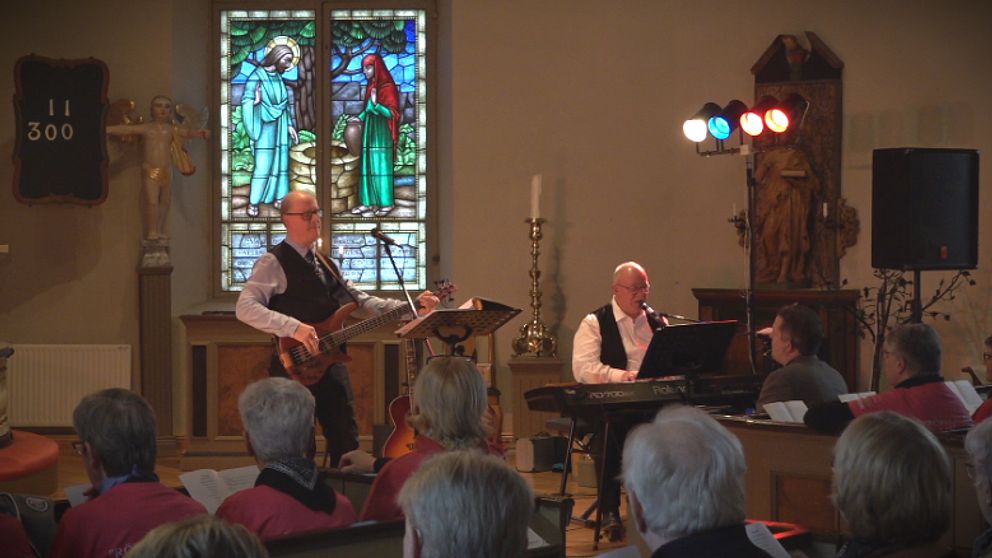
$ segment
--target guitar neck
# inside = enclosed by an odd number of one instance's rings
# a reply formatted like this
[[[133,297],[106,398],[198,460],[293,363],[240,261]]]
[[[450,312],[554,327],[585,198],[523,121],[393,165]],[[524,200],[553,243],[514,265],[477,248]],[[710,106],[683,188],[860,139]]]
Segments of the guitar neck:
[[[373,318],[365,320],[331,333],[323,338],[328,341],[331,345],[336,346],[340,345],[355,337],[378,328],[385,324],[407,316],[411,313],[408,306],[402,305]]]

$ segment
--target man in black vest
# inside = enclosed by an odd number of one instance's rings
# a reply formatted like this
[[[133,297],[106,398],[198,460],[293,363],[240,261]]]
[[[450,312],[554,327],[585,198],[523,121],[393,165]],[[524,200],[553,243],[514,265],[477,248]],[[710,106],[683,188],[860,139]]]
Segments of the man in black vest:
[[[613,299],[610,303],[585,316],[578,328],[574,337],[572,367],[576,380],[581,383],[609,383],[635,381],[642,360],[655,330],[666,325],[662,319],[647,315],[642,306],[651,290],[647,272],[637,262],[625,262],[615,269],[612,282]],[[616,478],[620,471],[620,455],[628,425],[614,421],[611,425],[605,458],[601,460],[603,423],[596,425],[593,452],[599,478],[604,478],[601,473],[605,467],[605,481],[600,493],[600,504],[604,527],[612,540],[622,539],[622,526],[619,515],[620,487]]]
[[[344,304],[355,302],[359,307],[351,316],[361,318],[378,315],[407,303],[398,300],[386,299],[371,296],[355,288],[349,280],[344,279],[332,261],[315,255],[317,240],[320,236],[322,212],[314,195],[295,190],[284,196],[280,210],[286,229],[286,239],[259,258],[239,297],[236,310],[238,319],[255,328],[278,337],[291,337],[300,342],[312,353],[318,352],[318,333],[309,323],[318,323],[327,319]],[[358,447],[358,435],[353,403],[353,395],[347,368],[342,364],[336,364],[329,367],[321,379],[308,387],[315,397],[317,419],[323,429],[331,465],[336,466],[343,454]],[[439,301],[428,290],[417,298],[420,313],[429,312]],[[288,376],[275,353],[270,364],[270,376]]]

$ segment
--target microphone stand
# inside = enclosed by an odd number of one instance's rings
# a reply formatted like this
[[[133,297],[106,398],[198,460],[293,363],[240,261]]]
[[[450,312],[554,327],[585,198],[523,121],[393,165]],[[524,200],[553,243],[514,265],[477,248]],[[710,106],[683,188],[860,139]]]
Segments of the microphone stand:
[[[391,252],[391,248],[390,244],[377,238],[383,247],[394,271],[397,277],[398,282],[404,294],[411,311],[414,319],[418,316],[417,308],[405,284],[402,274],[399,269]],[[429,339],[425,338],[425,345],[431,357],[436,356]]]

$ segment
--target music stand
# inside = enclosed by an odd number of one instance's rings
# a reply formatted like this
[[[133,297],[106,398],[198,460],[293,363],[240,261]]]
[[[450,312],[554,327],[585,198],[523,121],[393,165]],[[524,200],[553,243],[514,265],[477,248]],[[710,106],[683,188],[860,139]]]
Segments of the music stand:
[[[425,315],[410,321],[394,333],[400,338],[419,338],[436,337],[449,345],[449,354],[454,354],[456,345],[473,336],[487,335],[494,332],[522,311],[490,300],[474,297],[461,308],[436,309]]]
[[[727,349],[738,325],[737,320],[727,320],[674,325],[656,330],[642,362],[637,379],[654,378],[678,374],[691,375],[708,372],[715,372],[722,369]]]

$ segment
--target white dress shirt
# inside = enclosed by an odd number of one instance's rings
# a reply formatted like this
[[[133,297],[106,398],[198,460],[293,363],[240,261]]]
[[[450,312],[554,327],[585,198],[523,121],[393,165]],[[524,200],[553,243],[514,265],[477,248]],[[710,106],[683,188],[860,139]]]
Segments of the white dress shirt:
[[[602,337],[597,317],[591,313],[585,316],[581,322],[574,336],[572,366],[574,378],[581,383],[610,383],[623,382],[629,371],[637,372],[654,333],[643,310],[635,319],[624,313],[617,304],[615,299],[611,299],[611,305],[627,357],[627,370],[610,367],[600,361]]]
[[[296,319],[269,309],[268,304],[273,296],[284,293],[288,285],[285,273],[277,258],[271,252],[267,252],[256,261],[251,275],[240,294],[236,306],[236,317],[241,321],[259,330],[281,337],[292,337],[301,322]],[[407,303],[397,299],[385,299],[369,295],[357,289],[350,280],[345,280],[344,287],[351,296],[342,292],[344,300],[338,300],[342,305],[351,302],[351,297],[360,305],[350,316],[360,319],[379,315]],[[286,242],[304,258],[309,250],[316,248],[297,245],[287,238]]]

